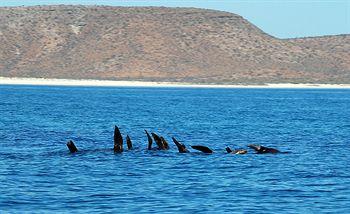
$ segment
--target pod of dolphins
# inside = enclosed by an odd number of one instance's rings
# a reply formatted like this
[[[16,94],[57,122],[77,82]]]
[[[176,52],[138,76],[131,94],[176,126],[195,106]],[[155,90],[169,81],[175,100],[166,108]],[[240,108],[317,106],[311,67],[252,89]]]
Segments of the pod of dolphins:
[[[169,145],[167,141],[163,137],[151,132],[151,136],[146,129],[145,131],[148,141],[148,145],[147,150],[169,150]],[[115,125],[114,134],[114,145],[113,149],[115,153],[122,153],[124,149],[123,148],[123,138],[119,128]],[[280,153],[288,153],[286,152],[281,152],[274,148],[265,147],[260,145],[251,144],[247,146],[254,150],[255,150],[256,154],[264,154],[269,153],[273,154]],[[179,153],[188,153],[190,152],[183,143],[181,143],[172,137],[173,142],[177,147]],[[199,145],[195,145],[190,148],[200,151],[204,153],[209,154],[213,153],[213,150],[205,146]],[[246,154],[248,150],[242,149],[236,149],[232,150],[230,147],[226,147],[227,153],[232,154]],[[72,140],[67,141],[67,146],[70,152],[74,153],[79,151]],[[126,143],[128,150],[132,150],[133,148],[132,142],[128,134],[126,137]],[[158,147],[152,147],[153,139],[157,146]]]

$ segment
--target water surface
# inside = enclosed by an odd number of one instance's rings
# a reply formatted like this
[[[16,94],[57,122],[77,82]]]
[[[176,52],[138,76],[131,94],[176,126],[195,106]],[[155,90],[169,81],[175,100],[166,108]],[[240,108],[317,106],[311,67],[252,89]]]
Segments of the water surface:
[[[20,213],[27,212],[57,213],[86,212],[90,213],[161,212],[249,213],[256,212],[262,213],[329,212],[350,213],[350,173],[349,167],[350,117],[350,90],[252,89],[135,88],[62,87],[28,86],[0,86],[0,211]],[[276,155],[256,155],[251,149],[247,155],[225,155],[225,146],[240,148],[252,143],[266,145],[292,153]],[[118,125],[123,135],[130,134],[136,150],[113,155],[113,125]],[[168,140],[172,148],[168,151],[146,151],[147,141],[143,129],[159,133]],[[216,152],[211,155],[197,153],[179,154],[171,140],[172,135],[188,146],[200,144],[208,146]],[[74,140],[81,152],[71,155],[64,144],[70,139]]]

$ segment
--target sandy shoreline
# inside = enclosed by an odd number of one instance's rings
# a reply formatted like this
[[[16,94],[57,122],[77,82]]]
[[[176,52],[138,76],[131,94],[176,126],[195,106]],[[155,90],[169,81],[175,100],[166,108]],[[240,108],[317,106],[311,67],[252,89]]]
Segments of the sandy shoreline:
[[[204,84],[186,83],[164,82],[157,82],[135,81],[120,81],[98,80],[84,80],[62,79],[55,79],[33,78],[16,78],[0,77],[0,85],[31,85],[54,86],[86,86],[109,87],[171,87],[194,88],[301,88],[299,89],[306,88],[322,89],[320,88],[329,89],[350,89],[350,84],[304,84],[282,83],[269,83],[262,85],[234,85]]]

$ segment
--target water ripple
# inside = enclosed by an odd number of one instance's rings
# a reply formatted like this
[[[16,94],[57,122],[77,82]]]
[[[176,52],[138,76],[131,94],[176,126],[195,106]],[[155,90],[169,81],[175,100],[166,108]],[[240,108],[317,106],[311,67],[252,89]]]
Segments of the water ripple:
[[[14,213],[69,213],[73,212],[100,213],[151,213],[156,212],[175,213],[296,213],[333,212],[350,213],[350,188],[348,162],[350,131],[349,90],[297,90],[185,89],[114,88],[10,86],[0,86],[0,140],[1,144],[0,159],[0,211]],[[225,153],[225,147],[243,148],[254,143],[274,147],[291,153],[274,155],[256,155],[249,149],[248,155],[231,155]],[[119,125],[123,135],[130,134],[135,148],[122,154],[113,154],[113,125]],[[172,148],[168,151],[148,151],[144,129],[156,132],[166,137]],[[189,147],[196,144],[207,145],[215,151],[211,156],[197,152],[179,154],[170,139],[174,136]],[[77,154],[69,154],[65,144],[68,139],[74,140],[80,150]]]

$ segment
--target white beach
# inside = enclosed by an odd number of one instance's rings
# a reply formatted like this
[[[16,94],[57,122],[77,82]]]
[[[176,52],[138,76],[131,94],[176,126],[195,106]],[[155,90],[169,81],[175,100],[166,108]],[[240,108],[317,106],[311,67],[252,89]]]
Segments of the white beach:
[[[316,89],[350,89],[350,84],[311,84],[279,83],[268,83],[261,85],[237,84],[206,84],[170,82],[158,82],[136,81],[122,81],[100,80],[83,79],[79,80],[73,79],[57,79],[35,78],[18,78],[0,77],[0,85],[30,85],[53,86],[84,86],[107,87],[168,87],[191,88],[292,88],[301,89],[305,88]]]

